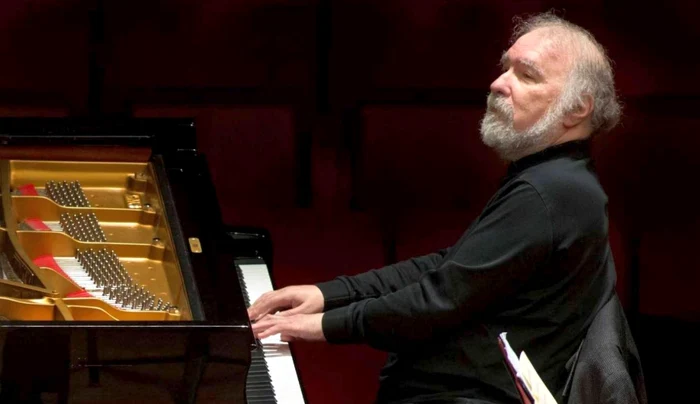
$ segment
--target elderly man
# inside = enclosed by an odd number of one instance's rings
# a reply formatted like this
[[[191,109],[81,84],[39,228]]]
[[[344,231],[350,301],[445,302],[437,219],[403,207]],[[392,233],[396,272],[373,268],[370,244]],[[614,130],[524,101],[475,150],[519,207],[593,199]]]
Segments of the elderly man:
[[[524,20],[515,28],[513,45],[501,57],[503,72],[491,85],[487,111],[481,123],[482,140],[511,164],[500,188],[454,247],[351,277],[343,277],[321,284],[289,287],[264,295],[249,308],[255,334],[261,338],[281,332],[283,339],[325,340],[335,343],[363,343],[391,353],[382,374],[378,402],[517,402],[517,396],[497,344],[497,336],[505,330],[515,351],[525,350],[551,392],[559,399],[567,378],[566,363],[576,351],[594,315],[614,292],[615,271],[608,240],[607,199],[591,166],[588,141],[592,135],[611,129],[619,120],[620,108],[616,98],[611,65],[602,47],[589,32],[549,13]]]

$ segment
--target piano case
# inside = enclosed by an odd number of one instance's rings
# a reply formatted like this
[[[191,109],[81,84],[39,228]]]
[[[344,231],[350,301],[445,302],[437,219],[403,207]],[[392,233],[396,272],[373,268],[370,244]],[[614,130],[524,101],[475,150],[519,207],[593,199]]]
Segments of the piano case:
[[[92,120],[53,118],[2,118],[0,128],[0,402],[245,402],[245,381],[255,344],[233,259],[244,257],[270,259],[269,237],[248,237],[238,246],[223,226],[215,193],[204,158],[197,152],[194,120],[183,119]]]

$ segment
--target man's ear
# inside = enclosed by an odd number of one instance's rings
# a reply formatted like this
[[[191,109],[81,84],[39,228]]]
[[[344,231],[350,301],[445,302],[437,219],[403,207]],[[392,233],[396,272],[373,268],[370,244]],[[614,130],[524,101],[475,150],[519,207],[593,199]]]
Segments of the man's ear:
[[[585,120],[592,114],[594,106],[593,97],[589,94],[587,94],[582,97],[581,101],[573,110],[569,112],[565,115],[563,124],[566,128],[570,128],[578,125]]]

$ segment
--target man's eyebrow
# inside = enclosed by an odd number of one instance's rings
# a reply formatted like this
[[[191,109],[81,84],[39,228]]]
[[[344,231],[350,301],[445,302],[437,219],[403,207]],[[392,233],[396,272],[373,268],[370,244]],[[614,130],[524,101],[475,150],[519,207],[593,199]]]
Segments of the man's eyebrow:
[[[499,63],[499,64],[501,67],[505,67],[509,60],[509,55],[508,57],[507,51],[504,51],[501,56]]]
[[[536,74],[543,77],[543,72],[535,62],[530,59],[524,58],[517,58],[514,63],[523,65]],[[510,64],[511,60],[506,51],[501,55],[500,64],[503,68],[504,67]]]
[[[536,74],[543,77],[543,73],[539,66],[529,59],[522,58],[517,60],[516,61],[516,62],[525,66],[529,69]]]

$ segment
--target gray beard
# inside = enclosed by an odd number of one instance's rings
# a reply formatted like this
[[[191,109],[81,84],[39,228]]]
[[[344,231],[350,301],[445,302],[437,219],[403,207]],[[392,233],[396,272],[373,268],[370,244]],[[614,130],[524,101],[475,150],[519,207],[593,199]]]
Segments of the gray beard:
[[[512,106],[508,105],[504,96],[495,95],[491,93],[488,97],[487,102],[488,108],[481,122],[480,129],[482,142],[497,152],[501,158],[507,161],[514,161],[530,154],[535,153],[546,148],[555,129],[561,122],[563,115],[560,106],[560,102],[555,103],[536,123],[524,131],[516,131],[513,127],[513,111]]]

